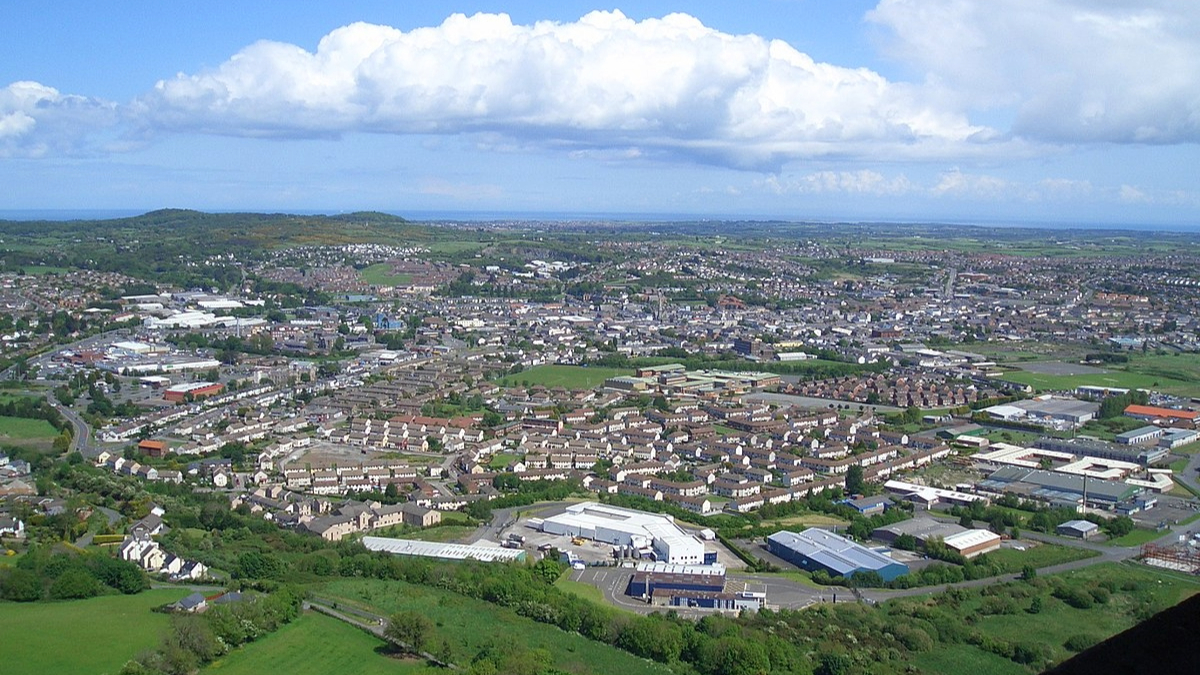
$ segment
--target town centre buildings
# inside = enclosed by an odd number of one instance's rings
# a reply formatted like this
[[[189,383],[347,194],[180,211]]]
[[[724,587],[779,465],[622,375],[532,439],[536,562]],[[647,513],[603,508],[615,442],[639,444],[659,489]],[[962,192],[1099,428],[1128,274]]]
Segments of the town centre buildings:
[[[702,542],[679,527],[671,516],[651,513],[605,505],[594,502],[586,502],[569,506],[564,513],[545,518],[540,525],[543,532],[589,539],[637,549],[652,547],[656,560],[667,563],[685,565],[700,565],[704,563],[705,550]]]

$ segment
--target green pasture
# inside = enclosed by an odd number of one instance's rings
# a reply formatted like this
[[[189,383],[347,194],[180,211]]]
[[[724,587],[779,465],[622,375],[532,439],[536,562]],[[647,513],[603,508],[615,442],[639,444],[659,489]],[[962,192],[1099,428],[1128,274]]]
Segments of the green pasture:
[[[262,675],[266,673],[286,673],[290,675],[409,675],[441,672],[418,660],[398,658],[389,654],[383,641],[349,624],[319,613],[309,612],[274,633],[236,649],[211,664],[201,672],[225,675]]]
[[[510,609],[433,588],[417,586],[397,581],[359,580],[341,580],[329,583],[321,592],[323,597],[337,598],[340,604],[361,607],[387,616],[406,609],[421,612],[435,624],[431,643],[437,645],[448,642],[454,662],[466,663],[488,643],[518,644],[528,649],[545,649],[552,655],[554,667],[569,673],[586,674],[620,673],[630,675],[671,672],[666,666],[643,660],[618,649],[520,616]]]
[[[152,612],[151,608],[179,600],[189,593],[184,589],[150,590],[136,595],[105,596],[81,600],[29,603],[0,602],[0,635],[4,636],[3,672],[7,675],[44,675],[50,673],[70,673],[74,675],[113,674],[140,652],[155,647],[169,624],[169,615]]]

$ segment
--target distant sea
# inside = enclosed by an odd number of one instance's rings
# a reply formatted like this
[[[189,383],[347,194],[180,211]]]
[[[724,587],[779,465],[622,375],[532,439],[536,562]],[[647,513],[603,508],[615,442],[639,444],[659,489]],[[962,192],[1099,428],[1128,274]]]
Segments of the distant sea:
[[[853,218],[834,219],[822,217],[812,218],[763,214],[724,214],[613,212],[608,213],[555,211],[537,212],[502,211],[449,211],[417,210],[405,211],[363,208],[396,215],[416,222],[471,222],[540,221],[556,222],[571,221],[597,221],[643,223],[666,222],[722,222],[726,221],[883,224],[908,225],[961,225],[986,227],[1045,229],[1086,229],[1123,231],[1200,232],[1200,220],[1196,223],[1111,223],[1047,221],[990,221],[971,218],[891,219]],[[0,209],[0,220],[28,221],[33,220],[59,221],[111,219],[141,215],[153,209]],[[246,212],[336,215],[353,211],[345,209],[242,209]],[[226,210],[210,210],[210,212],[230,212]]]

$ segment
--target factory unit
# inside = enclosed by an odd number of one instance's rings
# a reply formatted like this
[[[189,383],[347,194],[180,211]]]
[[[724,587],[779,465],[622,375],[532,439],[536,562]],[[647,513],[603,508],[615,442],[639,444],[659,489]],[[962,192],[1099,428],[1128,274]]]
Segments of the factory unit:
[[[906,534],[914,538],[921,547],[934,540],[940,540],[951,550],[969,559],[998,549],[1001,545],[1001,536],[984,529],[968,529],[956,523],[940,521],[927,517],[919,517],[913,519],[896,523],[875,529],[872,533],[873,539],[892,545],[899,536]]]
[[[680,565],[656,562],[639,564],[630,579],[626,592],[629,596],[642,599],[656,606],[738,611],[745,609],[757,610],[766,605],[766,593],[761,590],[753,590],[737,582],[732,582],[727,579],[724,567],[718,564],[705,566]]]
[[[546,533],[584,538],[620,546],[628,546],[635,549],[652,548],[656,560],[672,564],[701,565],[705,562],[704,544],[675,524],[673,517],[605,505],[594,502],[587,502],[569,506],[564,513],[546,518],[541,522],[541,530]]]
[[[1136,445],[1156,441],[1162,436],[1164,432],[1163,428],[1151,424],[1115,435],[1115,440],[1118,444],[1129,445]]]
[[[190,396],[196,400],[221,393],[224,389],[224,385],[220,383],[204,382],[192,382],[173,385],[164,390],[163,398],[167,401],[177,403],[184,402]]]
[[[1082,437],[1070,439],[1060,439],[1044,437],[1035,442],[1034,447],[1044,449],[1084,456],[1123,461],[1136,463],[1143,466],[1147,466],[1164,458],[1169,454],[1167,448],[1120,445],[1089,437]]]
[[[1086,498],[1086,506],[1112,509],[1121,503],[1128,502],[1143,492],[1144,488],[1131,482],[1088,479],[1083,476],[1008,466],[999,469],[977,485],[978,489],[998,494],[1009,493],[1022,497],[1044,501],[1056,506],[1078,507]]]
[[[908,573],[908,566],[839,535],[817,528],[810,528],[800,533],[781,531],[767,537],[768,549],[771,553],[808,571],[824,570],[832,576],[851,577],[856,573],[875,572],[886,582]]]

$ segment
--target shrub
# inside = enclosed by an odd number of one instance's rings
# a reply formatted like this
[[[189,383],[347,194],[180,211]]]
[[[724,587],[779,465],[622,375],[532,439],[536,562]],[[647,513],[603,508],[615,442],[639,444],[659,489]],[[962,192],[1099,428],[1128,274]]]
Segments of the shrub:
[[[57,599],[76,599],[93,597],[99,594],[101,583],[86,570],[79,568],[72,568],[63,572],[50,586],[50,597]]]
[[[1099,641],[1096,637],[1085,634],[1077,634],[1070,637],[1064,642],[1063,646],[1067,649],[1073,652],[1081,652],[1086,650],[1098,643]]]
[[[1092,595],[1086,591],[1082,589],[1061,586],[1053,591],[1054,597],[1061,599],[1068,605],[1077,609],[1090,609],[1094,604]]]

